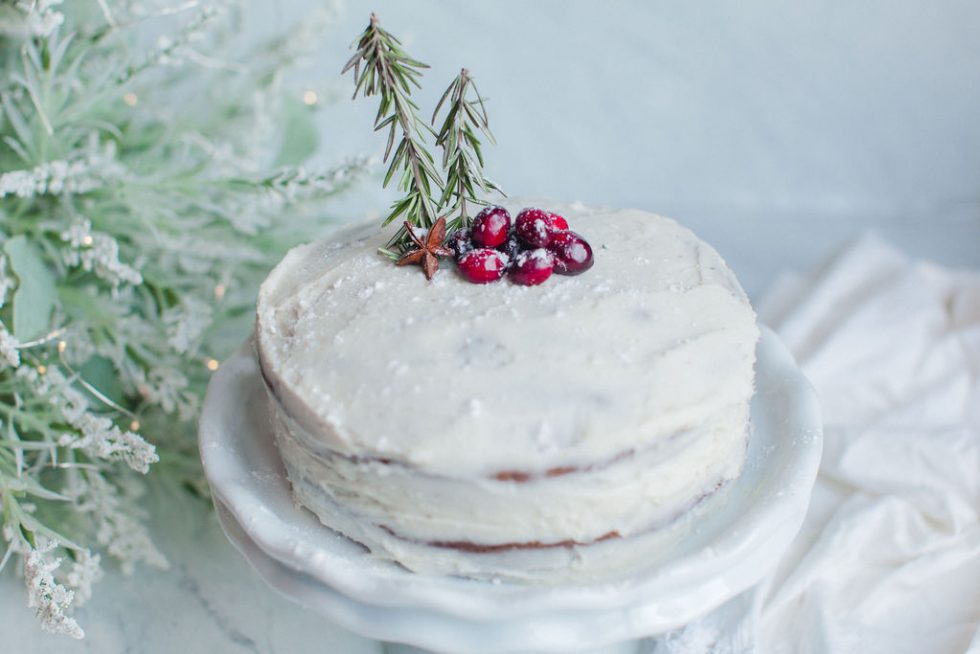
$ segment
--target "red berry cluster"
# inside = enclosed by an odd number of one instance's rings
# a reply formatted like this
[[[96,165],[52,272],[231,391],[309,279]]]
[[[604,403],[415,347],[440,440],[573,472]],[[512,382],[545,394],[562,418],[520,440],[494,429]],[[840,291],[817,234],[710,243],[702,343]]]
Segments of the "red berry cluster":
[[[576,276],[593,266],[592,248],[584,238],[570,230],[565,218],[557,214],[534,208],[523,209],[512,223],[510,215],[504,207],[488,206],[475,217],[471,228],[457,230],[446,243],[455,256],[460,274],[470,282],[482,284],[500,280],[506,272],[513,283],[529,286],[541,284],[554,273]]]

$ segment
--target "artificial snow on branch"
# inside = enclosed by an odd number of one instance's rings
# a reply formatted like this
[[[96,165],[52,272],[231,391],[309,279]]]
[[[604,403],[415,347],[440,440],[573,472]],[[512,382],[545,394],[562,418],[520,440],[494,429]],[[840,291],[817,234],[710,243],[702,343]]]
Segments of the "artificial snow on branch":
[[[0,300],[0,570],[18,563],[27,590],[26,599],[45,629],[75,637],[84,635],[71,610],[90,596],[104,561],[114,560],[125,573],[142,564],[165,568],[167,561],[151,540],[137,491],[150,475],[167,484],[206,494],[193,432],[197,409],[210,374],[248,333],[257,285],[290,245],[310,238],[328,217],[324,207],[369,169],[366,158],[342,158],[333,166],[309,165],[317,141],[313,119],[324,103],[303,101],[304,89],[287,87],[282,72],[310,53],[335,16],[331,7],[310,17],[296,30],[253,47],[250,61],[236,56],[236,3],[23,0],[0,5]]]

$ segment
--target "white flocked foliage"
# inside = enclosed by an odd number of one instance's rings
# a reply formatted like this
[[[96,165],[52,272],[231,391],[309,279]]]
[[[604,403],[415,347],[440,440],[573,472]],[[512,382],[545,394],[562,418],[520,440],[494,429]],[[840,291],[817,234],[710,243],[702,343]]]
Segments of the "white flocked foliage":
[[[152,542],[139,501],[154,479],[204,493],[192,427],[209,374],[247,332],[257,284],[290,245],[309,238],[324,221],[324,203],[351,185],[369,166],[365,159],[347,159],[325,169],[303,163],[315,148],[286,137],[286,130],[301,123],[312,134],[315,110],[300,103],[303,89],[289,88],[282,73],[311,51],[335,16],[335,6],[319,11],[285,39],[282,35],[244,57],[234,48],[241,9],[231,2],[21,0],[0,5],[0,259],[0,568],[20,568],[28,600],[44,629],[78,638],[84,635],[71,610],[90,597],[107,559],[129,574],[141,564],[166,568],[167,560]]]

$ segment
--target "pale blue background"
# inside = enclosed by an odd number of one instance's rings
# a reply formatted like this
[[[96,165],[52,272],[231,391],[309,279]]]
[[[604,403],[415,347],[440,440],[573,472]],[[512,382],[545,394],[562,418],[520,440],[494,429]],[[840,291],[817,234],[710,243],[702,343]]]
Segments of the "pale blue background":
[[[855,3],[807,1],[803,2],[401,2],[349,3],[340,33],[355,34],[372,6],[391,30],[406,37],[411,53],[432,64],[420,105],[430,109],[459,66],[469,67],[487,97],[498,146],[487,150],[488,170],[512,196],[541,197],[643,208],[667,214],[694,228],[722,252],[755,296],[779,269],[812,264],[838,243],[864,229],[877,229],[911,252],[950,264],[980,266],[980,2],[863,1]],[[368,131],[373,103],[359,102],[331,112],[326,134],[339,149],[379,150],[382,142]],[[327,72],[343,63],[345,52],[326,51]]]
[[[419,103],[429,108],[460,65],[470,67],[490,102],[491,121],[501,144],[487,151],[489,170],[511,194],[645,208],[670,215],[693,227],[727,258],[755,298],[780,270],[809,268],[838,244],[863,230],[876,229],[911,253],[947,264],[980,268],[980,2],[891,0],[779,2],[450,2],[392,0],[347,4],[346,17],[324,39],[323,58],[308,74],[309,85],[326,94],[348,54],[346,47],[375,8],[388,28],[404,37],[411,52],[433,65]],[[174,567],[169,573],[142,571],[130,579],[113,574],[97,587],[94,601],[77,615],[91,636],[81,644],[40,634],[15,581],[5,577],[0,588],[3,652],[331,652],[349,654],[374,651],[374,647],[296,608],[265,589],[219,532],[212,517],[180,498],[158,498],[153,504],[163,519],[155,528]],[[369,131],[374,103],[343,104],[323,111],[324,162],[348,153],[379,152],[383,142]],[[315,2],[255,3],[248,20],[263,29],[283,28]],[[370,183],[344,206],[348,218],[383,210],[387,201]]]

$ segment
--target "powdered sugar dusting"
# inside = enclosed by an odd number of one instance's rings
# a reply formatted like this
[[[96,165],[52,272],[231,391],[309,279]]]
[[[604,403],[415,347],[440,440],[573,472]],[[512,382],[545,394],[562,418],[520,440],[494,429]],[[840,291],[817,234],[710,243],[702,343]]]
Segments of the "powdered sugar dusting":
[[[269,375],[285,378],[307,402],[308,421],[325,424],[334,407],[343,407],[344,427],[356,448],[358,440],[389,432],[395,419],[402,448],[413,463],[450,471],[483,470],[511,466],[514,458],[528,457],[531,466],[572,464],[611,454],[637,439],[654,439],[683,417],[688,404],[706,411],[747,391],[755,330],[751,308],[731,289],[734,279],[716,253],[674,222],[639,212],[555,207],[561,214],[575,213],[572,225],[594,244],[606,246],[588,273],[572,277],[554,275],[542,286],[521,287],[505,281],[482,285],[467,283],[447,261],[431,283],[412,270],[396,267],[375,252],[390,235],[367,225],[342,241],[361,244],[336,250],[334,242],[310,246],[291,255],[263,287],[259,305],[259,343]],[[421,411],[409,403],[450,394],[465,408],[453,419],[440,418],[440,409]],[[554,460],[538,461],[540,436],[533,427],[545,420],[555,441],[569,445],[548,455]],[[690,333],[719,333],[702,349],[674,346]],[[719,372],[741,369],[747,381],[727,386]],[[544,249],[521,254],[536,261],[549,256]],[[324,395],[302,390],[315,379]],[[586,420],[568,410],[577,406],[593,417]],[[600,394],[614,399],[607,407],[595,400]],[[383,393],[385,410],[377,409]]]

